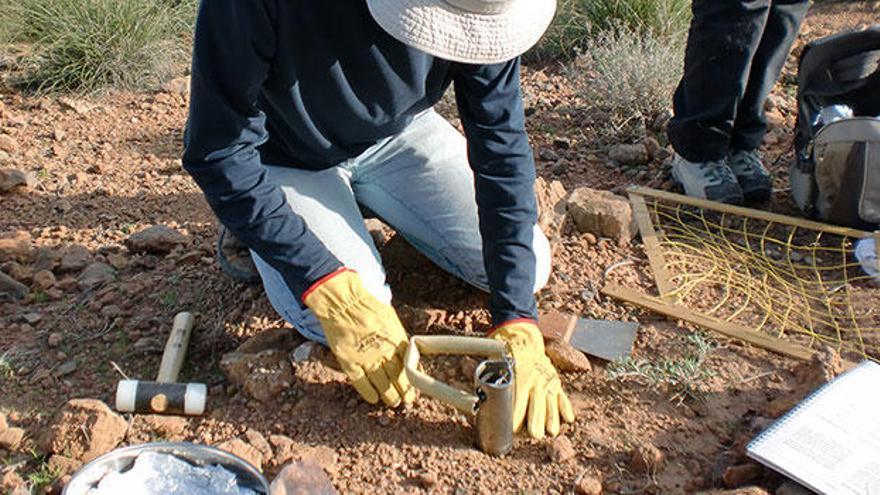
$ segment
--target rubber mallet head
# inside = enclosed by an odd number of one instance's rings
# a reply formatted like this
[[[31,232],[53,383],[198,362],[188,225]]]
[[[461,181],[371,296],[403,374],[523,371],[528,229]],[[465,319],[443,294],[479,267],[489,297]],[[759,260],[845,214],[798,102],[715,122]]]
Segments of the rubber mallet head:
[[[204,414],[207,396],[207,388],[205,384],[197,383],[165,383],[149,381],[129,380],[123,380],[118,383],[116,395],[116,409],[121,412],[172,414],[199,415]]]
[[[205,410],[207,395],[207,388],[205,384],[197,383],[175,383],[183,362],[194,320],[192,314],[184,312],[175,315],[172,331],[166,343],[158,375],[156,381],[123,380],[118,383],[116,395],[116,409],[121,412],[202,415]]]

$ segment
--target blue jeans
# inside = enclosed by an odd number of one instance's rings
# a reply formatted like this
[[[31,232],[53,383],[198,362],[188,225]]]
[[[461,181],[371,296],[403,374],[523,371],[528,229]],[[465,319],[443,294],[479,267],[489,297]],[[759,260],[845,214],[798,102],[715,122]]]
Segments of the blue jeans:
[[[373,211],[430,260],[451,274],[483,290],[488,290],[478,223],[473,174],[468,164],[465,138],[442,117],[431,109],[416,117],[402,133],[379,142],[358,156],[330,169],[316,171],[273,166],[267,166],[269,178],[281,187],[291,208],[304,219],[309,228],[344,265],[358,272],[366,289],[380,301],[390,304],[392,296],[378,252],[366,228],[358,203]],[[252,252],[253,258],[270,301],[277,312],[307,338],[327,344],[320,324],[310,310],[302,307],[277,271]],[[550,271],[550,245],[536,224],[532,243],[536,259],[536,291],[546,284]]]

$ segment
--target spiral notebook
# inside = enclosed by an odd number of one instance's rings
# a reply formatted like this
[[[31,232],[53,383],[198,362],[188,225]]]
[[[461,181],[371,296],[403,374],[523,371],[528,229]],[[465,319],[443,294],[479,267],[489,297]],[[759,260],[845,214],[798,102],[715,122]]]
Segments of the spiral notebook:
[[[880,365],[870,361],[865,361],[819,389],[781,418],[748,445],[747,452],[749,457],[821,494],[880,495]]]

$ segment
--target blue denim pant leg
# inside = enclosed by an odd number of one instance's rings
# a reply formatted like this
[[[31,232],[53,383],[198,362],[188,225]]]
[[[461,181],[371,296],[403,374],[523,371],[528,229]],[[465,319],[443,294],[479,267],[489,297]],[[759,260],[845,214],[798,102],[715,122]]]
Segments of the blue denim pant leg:
[[[483,290],[488,290],[477,217],[473,175],[468,165],[465,138],[443,118],[431,110],[420,115],[400,134],[376,144],[359,156],[331,169],[318,172],[270,166],[270,177],[280,185],[292,209],[303,217],[310,229],[345,266],[355,270],[361,275],[365,288],[382,302],[390,303],[391,295],[379,255],[366,229],[358,203],[368,207],[408,240],[414,247],[447,272]],[[262,278],[267,295],[275,310],[307,338],[327,344],[320,324],[310,310],[303,308],[284,283],[280,274],[254,254],[254,260]],[[535,225],[533,250],[536,257],[535,291],[546,285],[550,270],[550,247],[545,235]]]

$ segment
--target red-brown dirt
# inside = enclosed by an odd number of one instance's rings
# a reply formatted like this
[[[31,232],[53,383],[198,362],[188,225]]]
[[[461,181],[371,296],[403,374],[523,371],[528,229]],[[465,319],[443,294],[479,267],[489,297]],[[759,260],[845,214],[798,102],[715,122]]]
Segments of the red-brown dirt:
[[[27,435],[17,446],[0,447],[6,491],[38,472],[50,452],[32,450],[66,401],[77,398],[99,399],[111,405],[120,370],[131,377],[153,378],[174,313],[185,310],[196,314],[196,326],[181,380],[209,384],[209,412],[205,417],[182,419],[130,418],[125,444],[166,438],[216,444],[239,437],[258,456],[269,478],[306,449],[319,461],[340,493],[570,493],[599,479],[606,493],[690,493],[723,489],[727,468],[745,463],[744,442],[770,423],[772,401],[800,387],[796,362],[738,342],[717,339],[702,365],[707,373],[686,393],[633,378],[611,378],[606,363],[594,361],[590,372],[562,374],[578,419],[561,430],[575,451],[572,459],[552,462],[553,442],[517,436],[513,453],[499,460],[477,451],[467,419],[436,401],[422,398],[414,405],[391,410],[364,404],[324,354],[292,365],[294,381],[275,397],[260,403],[229,382],[220,368],[221,357],[255,334],[286,326],[269,305],[260,287],[236,284],[222,274],[213,256],[218,225],[194,183],[179,166],[187,104],[185,94],[166,91],[146,94],[116,93],[86,102],[85,108],[55,97],[39,97],[0,88],[0,132],[14,139],[15,147],[0,156],[0,167],[34,172],[39,184],[26,192],[0,194],[0,234],[24,230],[32,237],[21,260],[3,263],[3,271],[34,289],[22,301],[0,301],[0,410],[11,427],[22,427]],[[696,350],[688,337],[695,329],[597,295],[607,276],[652,290],[651,276],[639,240],[624,248],[609,240],[578,234],[566,224],[554,254],[554,274],[538,297],[541,310],[558,309],[594,318],[640,321],[634,358],[652,361],[684,359]],[[608,162],[606,150],[579,126],[578,111],[585,106],[556,67],[526,67],[523,76],[531,137],[537,157],[554,155],[568,163],[538,159],[538,175],[562,181],[568,190],[581,186],[619,191],[629,183],[672,189],[666,168],[657,160],[637,169],[622,169]],[[488,327],[485,296],[428,264],[394,241],[385,250],[388,278],[405,322],[413,333],[482,334]],[[796,54],[805,41],[874,20],[877,2],[823,3],[813,9],[774,96],[778,116],[765,149],[780,191],[770,208],[793,212],[785,187],[795,113],[793,86]],[[155,224],[178,229],[186,237],[167,254],[131,253],[123,243],[132,234]],[[111,277],[90,289],[76,280],[85,264],[104,262],[114,270]],[[759,493],[772,492],[783,480],[767,470],[739,467]],[[431,369],[453,382],[466,382],[467,367],[445,358]],[[54,283],[42,272],[52,270]]]

